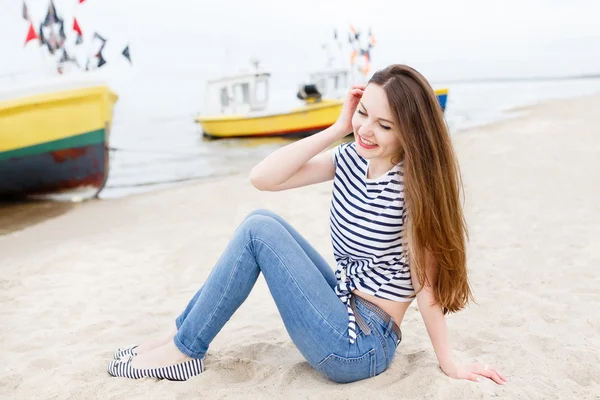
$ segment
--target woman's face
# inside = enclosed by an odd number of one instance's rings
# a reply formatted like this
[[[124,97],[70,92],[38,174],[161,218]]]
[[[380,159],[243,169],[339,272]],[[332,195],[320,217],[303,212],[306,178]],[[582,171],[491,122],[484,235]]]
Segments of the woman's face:
[[[368,84],[365,89],[356,111],[352,119],[352,123],[355,140],[357,144],[356,148],[359,155],[364,158],[371,160],[375,159],[392,163],[391,159],[398,151],[401,147],[400,137],[397,125],[396,125],[384,90],[381,86],[374,84]]]

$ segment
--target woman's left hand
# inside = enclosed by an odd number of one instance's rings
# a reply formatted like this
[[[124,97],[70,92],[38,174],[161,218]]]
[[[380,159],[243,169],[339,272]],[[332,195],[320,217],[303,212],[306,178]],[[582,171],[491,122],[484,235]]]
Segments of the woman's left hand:
[[[495,369],[487,365],[483,366],[480,364],[474,363],[476,364],[462,365],[457,365],[447,371],[443,369],[441,370],[448,376],[455,379],[465,379],[478,382],[483,378],[488,378],[501,385],[506,383],[507,379]]]

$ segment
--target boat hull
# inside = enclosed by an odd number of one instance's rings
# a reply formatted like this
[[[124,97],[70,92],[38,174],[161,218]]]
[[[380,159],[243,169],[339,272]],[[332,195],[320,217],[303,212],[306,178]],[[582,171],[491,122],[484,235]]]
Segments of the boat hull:
[[[0,198],[10,199],[36,197],[49,198],[53,196],[94,197],[102,190],[107,180],[109,169],[108,144],[113,111],[117,96],[106,87],[96,86],[42,94],[0,103]]]
[[[317,132],[331,125],[341,113],[342,102],[337,100],[328,100],[298,108],[285,113],[255,116],[233,116],[199,117],[195,120],[202,126],[204,136],[211,138],[221,138],[283,136],[306,136]]]
[[[268,136],[303,137],[311,135],[329,127],[336,121],[340,114],[343,104],[342,100],[323,100],[323,101],[298,108],[286,113],[252,116],[241,115],[237,116],[200,116],[195,119],[201,125],[204,137],[214,138],[270,137]],[[447,89],[436,90],[436,95],[443,111],[445,111],[448,91]]]
[[[443,112],[445,112],[446,108],[447,101],[448,95],[448,89],[439,89],[435,91],[436,96],[441,107]]]

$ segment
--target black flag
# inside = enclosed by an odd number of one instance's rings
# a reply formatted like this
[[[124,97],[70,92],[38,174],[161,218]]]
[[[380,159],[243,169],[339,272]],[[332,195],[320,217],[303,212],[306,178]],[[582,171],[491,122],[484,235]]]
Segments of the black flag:
[[[23,1],[22,12],[22,16],[24,20],[29,21],[29,15],[27,6],[25,2],[26,1]]]
[[[132,64],[130,53],[129,46],[128,44],[123,51],[122,53],[125,58]]]
[[[45,26],[49,26],[51,24],[60,22],[57,13],[56,8],[53,1],[51,0],[48,9],[43,25]]]
[[[48,44],[45,39],[45,36],[43,30],[43,23],[41,23],[39,28],[39,32],[38,35],[40,39],[40,46],[47,45],[49,45]]]
[[[59,62],[65,62],[69,61],[69,57],[66,50],[63,50],[63,53],[60,59],[59,58]]]
[[[106,39],[96,32],[95,32],[93,36],[93,38],[95,38],[99,39],[102,43],[99,49],[98,49],[96,57],[99,57],[100,54],[100,57],[103,50],[106,45],[107,39]]]
[[[103,42],[105,42],[108,40],[106,39],[96,32],[94,34],[94,38],[97,38]]]
[[[100,52],[95,56],[99,59],[98,60],[97,68],[99,68],[101,67],[107,63],[103,56],[101,52]]]
[[[61,40],[61,46],[63,45],[66,40],[67,39],[64,28],[64,20],[60,19],[58,22],[60,25],[59,32],[59,36]]]

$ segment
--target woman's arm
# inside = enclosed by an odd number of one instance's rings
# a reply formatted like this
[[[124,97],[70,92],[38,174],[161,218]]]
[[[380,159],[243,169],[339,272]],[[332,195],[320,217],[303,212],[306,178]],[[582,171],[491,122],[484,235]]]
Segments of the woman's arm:
[[[446,373],[446,371],[451,371],[455,366],[452,356],[449,341],[449,337],[445,318],[440,304],[435,304],[435,298],[433,290],[437,276],[435,264],[430,253],[426,251],[427,276],[429,284],[417,293],[417,304],[425,325],[441,369]],[[414,286],[417,291],[421,288],[421,284],[418,279],[416,271],[411,271],[411,276]]]
[[[278,191],[322,182],[333,179],[335,171],[331,151],[322,152],[346,134],[341,132],[336,124],[320,132],[285,146],[271,153],[251,170],[250,179],[253,185],[259,190],[272,191]]]
[[[330,127],[318,133],[292,143],[273,152],[251,170],[250,177],[251,182],[257,189],[267,191],[278,191],[322,182],[333,179],[335,172],[332,151],[322,152],[352,131],[351,120],[361,98],[365,87],[364,85],[353,85],[348,94],[337,121]]]
[[[484,367],[478,364],[473,364],[464,366],[456,364],[452,356],[446,320],[440,304],[435,302],[435,296],[433,290],[436,284],[437,270],[434,258],[431,253],[426,250],[426,255],[425,260],[427,267],[427,275],[428,283],[417,295],[417,303],[437,358],[440,368],[447,376],[457,379],[468,379],[474,381],[479,381],[483,377],[489,378],[499,384],[503,384],[507,382],[506,378],[494,369],[486,366]],[[416,291],[422,287],[417,276],[416,271],[411,271],[411,278]]]

